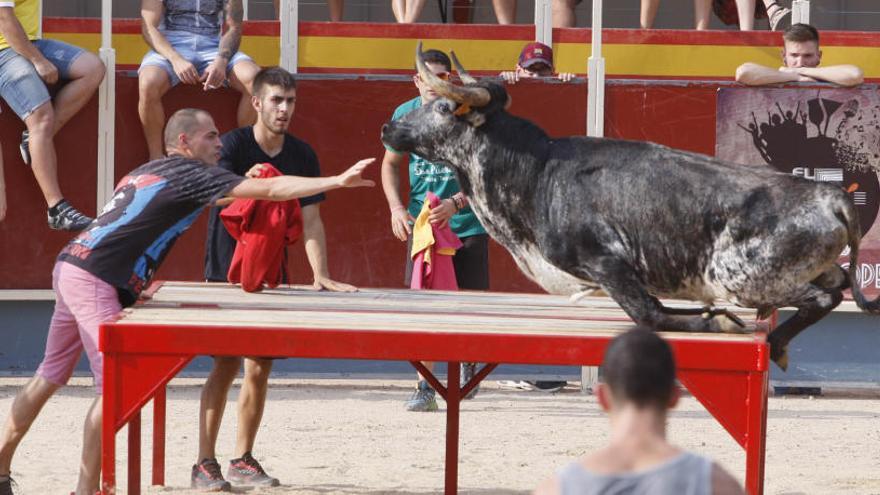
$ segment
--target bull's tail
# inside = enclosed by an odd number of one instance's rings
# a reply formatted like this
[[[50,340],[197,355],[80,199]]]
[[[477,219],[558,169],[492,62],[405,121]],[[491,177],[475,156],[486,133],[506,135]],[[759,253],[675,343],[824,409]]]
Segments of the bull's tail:
[[[838,212],[842,217],[847,227],[848,237],[848,245],[850,249],[850,260],[848,272],[848,276],[852,295],[854,300],[858,307],[864,311],[875,314],[880,314],[880,297],[872,301],[867,300],[862,292],[860,283],[857,277],[859,268],[858,259],[859,246],[861,237],[860,225],[857,212],[853,203],[848,199],[839,207]]]

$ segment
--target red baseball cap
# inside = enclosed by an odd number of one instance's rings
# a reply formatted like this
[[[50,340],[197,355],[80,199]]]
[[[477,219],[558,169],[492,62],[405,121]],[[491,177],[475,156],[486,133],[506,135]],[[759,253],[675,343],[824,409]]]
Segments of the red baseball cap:
[[[525,68],[538,63],[543,63],[552,68],[553,66],[553,55],[552,48],[540,42],[533,42],[528,44],[523,48],[519,57],[519,65],[524,68]]]

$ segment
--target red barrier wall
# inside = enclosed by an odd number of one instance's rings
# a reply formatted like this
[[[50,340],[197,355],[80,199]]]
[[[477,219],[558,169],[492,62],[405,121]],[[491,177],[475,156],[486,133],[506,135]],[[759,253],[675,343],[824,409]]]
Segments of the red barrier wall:
[[[360,158],[373,156],[380,160],[384,150],[379,140],[379,130],[397,105],[417,94],[411,81],[403,78],[390,79],[338,78],[299,80],[296,114],[291,130],[315,148],[325,174],[337,173]],[[707,153],[714,152],[715,84],[684,84],[680,82],[654,82],[620,81],[610,83],[606,90],[606,134],[611,137],[656,141],[674,147]],[[50,231],[45,224],[44,206],[34,179],[18,157],[17,143],[23,126],[5,105],[0,120],[0,132],[10,205],[8,219],[0,224],[0,289],[50,288],[53,259],[70,235]],[[333,278],[363,286],[401,286],[404,248],[391,234],[387,206],[380,188],[370,189],[330,192],[321,210],[328,238],[330,269]],[[509,88],[514,101],[510,112],[534,120],[552,136],[585,135],[586,84],[527,81]],[[95,99],[56,138],[63,191],[72,202],[88,213],[95,213],[96,107]],[[116,126],[116,179],[146,160],[146,150],[137,113],[137,79],[120,72],[117,79]],[[201,276],[206,222],[204,216],[180,239],[156,278],[197,281]],[[174,88],[164,99],[167,114],[185,106],[203,107],[214,115],[221,132],[233,128],[237,94],[232,91],[207,94],[193,87]],[[521,275],[505,250],[493,244],[491,254],[492,289],[528,291],[539,289]],[[300,245],[292,249],[292,271],[295,282],[310,282],[310,273]],[[378,163],[368,175],[379,181]]]

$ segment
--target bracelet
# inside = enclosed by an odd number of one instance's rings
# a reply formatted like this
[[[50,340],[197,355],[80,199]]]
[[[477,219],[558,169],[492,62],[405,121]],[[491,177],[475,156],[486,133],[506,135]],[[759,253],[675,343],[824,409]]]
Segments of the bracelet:
[[[457,195],[453,195],[452,199],[457,212],[464,208],[464,202],[463,198]]]
[[[406,209],[406,207],[402,205],[396,205],[398,206],[391,207],[390,210],[392,212],[399,211],[397,210],[402,210]]]

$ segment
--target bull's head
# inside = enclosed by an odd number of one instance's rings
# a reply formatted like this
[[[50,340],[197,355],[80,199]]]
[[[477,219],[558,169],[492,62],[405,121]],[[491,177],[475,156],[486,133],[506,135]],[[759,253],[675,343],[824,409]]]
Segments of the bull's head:
[[[478,81],[467,73],[453,52],[451,56],[454,67],[464,85],[459,86],[438,77],[427,68],[422,52],[422,43],[418,42],[416,53],[416,65],[420,79],[439,95],[434,101],[425,104],[398,120],[385,125],[382,130],[382,141],[388,146],[400,152],[415,153],[431,161],[448,163],[454,166],[460,162],[461,152],[468,148],[468,144],[478,140],[476,135],[481,127],[496,114],[503,113],[510,99],[502,85],[491,81]]]

